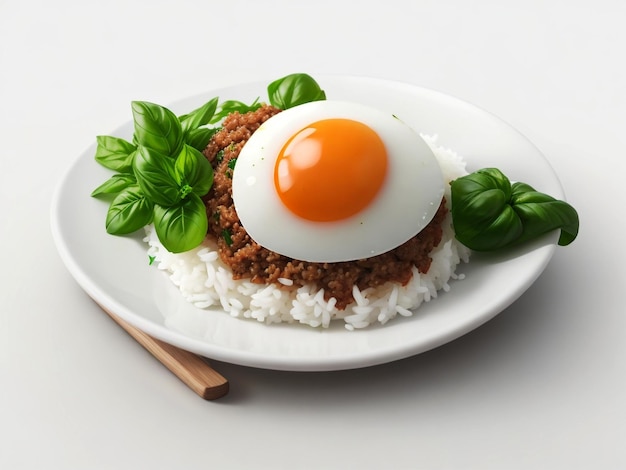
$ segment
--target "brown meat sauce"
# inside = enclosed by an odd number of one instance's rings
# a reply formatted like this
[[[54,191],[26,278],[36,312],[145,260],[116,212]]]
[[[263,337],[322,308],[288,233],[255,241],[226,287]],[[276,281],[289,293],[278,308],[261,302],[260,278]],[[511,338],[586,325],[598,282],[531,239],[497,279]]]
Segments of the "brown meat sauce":
[[[360,289],[378,286],[390,281],[406,284],[411,278],[413,265],[423,274],[429,270],[431,262],[429,254],[440,242],[442,237],[442,223],[448,211],[443,200],[434,218],[424,230],[400,246],[386,253],[370,258],[353,261],[333,263],[321,263],[300,261],[278,254],[263,247],[251,239],[239,221],[232,199],[232,175],[234,162],[244,144],[260,125],[281,110],[265,105],[256,111],[243,114],[233,113],[224,120],[222,129],[215,134],[203,152],[214,168],[214,184],[205,199],[209,221],[208,237],[217,242],[219,255],[222,261],[229,266],[235,279],[248,279],[256,283],[278,283],[280,278],[291,279],[296,287],[312,282],[319,288],[323,288],[327,300],[334,296],[337,300],[336,307],[343,309],[354,300],[352,293],[354,284]]]

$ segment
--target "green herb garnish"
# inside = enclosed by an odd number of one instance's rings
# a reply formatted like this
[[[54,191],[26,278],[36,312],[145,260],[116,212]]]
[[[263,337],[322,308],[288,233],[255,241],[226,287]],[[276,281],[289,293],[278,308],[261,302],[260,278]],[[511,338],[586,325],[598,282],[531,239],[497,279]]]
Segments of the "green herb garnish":
[[[222,235],[227,245],[227,246],[231,246],[233,243],[233,242],[230,230],[228,229],[223,229],[222,231]]]
[[[500,170],[493,168],[485,168],[455,180],[451,184],[452,197],[451,210],[454,227],[457,239],[469,248],[478,251],[491,251],[519,244],[538,237],[556,229],[562,230],[557,244],[563,246],[570,244],[577,237],[579,226],[579,218],[577,212],[571,205],[535,190],[526,183],[512,183]]]
[[[131,102],[134,126],[134,133],[131,142],[115,136],[97,136],[96,161],[116,173],[92,192],[92,197],[111,198],[105,222],[107,232],[114,235],[130,234],[152,222],[161,243],[170,252],[180,252],[192,249],[199,245],[206,235],[208,220],[202,197],[207,194],[213,183],[213,168],[201,152],[220,128],[220,121],[233,112],[245,113],[259,109],[262,105],[258,97],[251,105],[231,99],[220,103],[217,97],[189,113],[177,116],[165,107],[144,101]],[[307,102],[326,98],[324,93],[310,76],[303,74],[292,74],[275,81],[268,86],[269,101],[272,105],[284,109]],[[228,163],[230,177],[234,168],[236,158]],[[225,230],[224,237],[228,244],[232,244],[230,233]],[[223,158],[223,150],[217,153],[218,164]]]
[[[237,159],[238,158],[233,158],[228,161],[227,166],[228,167],[225,173],[228,178],[232,178],[233,173],[232,173],[235,167],[235,166]]]
[[[253,111],[259,109],[262,105],[258,97],[250,106],[242,102],[234,100],[228,100],[223,102],[219,107],[219,108],[210,122],[213,123],[217,123],[230,114],[236,112],[242,114]]]
[[[150,223],[154,223],[155,230],[165,248],[172,252],[186,251],[200,244],[205,237],[208,224],[204,204],[200,198],[209,191],[213,180],[213,171],[209,162],[194,145],[198,145],[201,126],[208,124],[216,105],[215,99],[186,115],[177,117],[167,108],[151,103],[139,101],[132,102],[134,125],[133,143],[112,136],[99,136],[95,159],[105,167],[118,172],[92,192],[92,196],[113,196],[105,222],[107,233],[121,235],[132,233]]]
[[[268,92],[270,103],[274,106],[284,110],[302,104],[326,99],[325,93],[313,78],[306,74],[299,73],[286,76],[271,83],[268,87]]]
[[[224,157],[224,149],[222,149],[218,151],[216,155],[216,161],[218,164],[221,163]]]

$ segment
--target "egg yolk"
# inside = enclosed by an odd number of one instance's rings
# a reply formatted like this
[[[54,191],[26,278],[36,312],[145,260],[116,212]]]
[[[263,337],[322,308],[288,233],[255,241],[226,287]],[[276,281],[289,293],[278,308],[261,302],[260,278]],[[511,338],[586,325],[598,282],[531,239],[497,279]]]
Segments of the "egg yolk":
[[[307,220],[322,222],[328,222],[346,219],[358,213],[371,203],[383,186],[387,175],[388,158],[385,146],[377,133],[368,126],[358,121],[337,118],[321,120],[313,123],[298,132],[287,141],[278,155],[274,169],[274,182],[277,193],[284,205],[293,213]]]

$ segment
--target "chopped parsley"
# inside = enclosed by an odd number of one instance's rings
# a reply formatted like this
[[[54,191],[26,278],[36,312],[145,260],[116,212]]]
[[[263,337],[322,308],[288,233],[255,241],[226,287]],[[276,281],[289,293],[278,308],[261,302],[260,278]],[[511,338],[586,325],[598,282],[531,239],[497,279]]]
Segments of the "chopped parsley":
[[[226,171],[225,172],[226,177],[230,179],[232,178],[233,172],[237,159],[238,158],[233,158],[228,161],[227,166],[228,167]]]
[[[216,161],[219,165],[223,159],[224,155],[224,149],[220,150],[219,150],[216,155]]]
[[[222,231],[222,235],[227,245],[227,246],[231,246],[233,243],[233,242],[230,231],[229,229],[223,229]]]

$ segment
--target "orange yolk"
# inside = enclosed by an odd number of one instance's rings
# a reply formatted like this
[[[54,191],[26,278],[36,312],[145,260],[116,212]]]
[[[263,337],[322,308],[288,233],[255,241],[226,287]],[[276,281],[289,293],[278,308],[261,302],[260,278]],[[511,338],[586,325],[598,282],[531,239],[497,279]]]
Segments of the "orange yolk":
[[[274,170],[274,182],[277,193],[285,206],[293,213],[307,220],[323,222],[337,221],[351,217],[365,208],[373,201],[385,182],[388,164],[387,152],[383,143],[377,133],[365,124],[350,119],[326,119],[310,124],[290,138],[281,150],[277,158]]]

